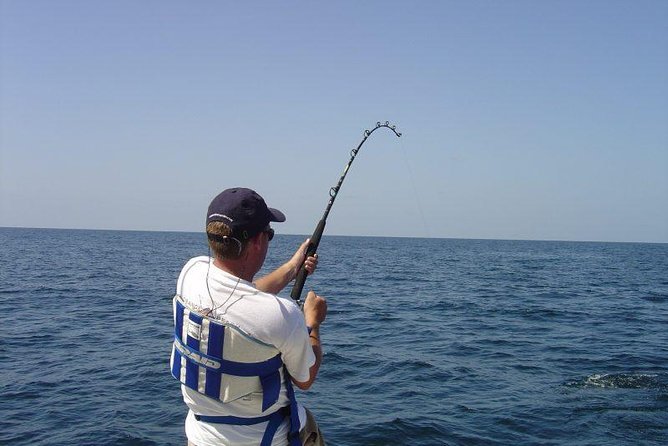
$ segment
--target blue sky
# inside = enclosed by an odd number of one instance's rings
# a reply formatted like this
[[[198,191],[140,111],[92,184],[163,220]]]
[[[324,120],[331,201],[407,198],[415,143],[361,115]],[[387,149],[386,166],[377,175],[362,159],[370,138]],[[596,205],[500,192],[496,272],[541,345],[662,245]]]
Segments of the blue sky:
[[[325,208],[329,192],[365,130],[386,119],[403,131],[402,139],[380,129],[367,141],[350,171],[328,221],[328,234],[434,237],[668,242],[668,1],[347,1],[337,2],[17,1],[0,0],[0,226],[201,231],[208,201],[222,189],[233,186],[251,186],[289,217],[287,222],[277,226],[278,233],[309,234]]]

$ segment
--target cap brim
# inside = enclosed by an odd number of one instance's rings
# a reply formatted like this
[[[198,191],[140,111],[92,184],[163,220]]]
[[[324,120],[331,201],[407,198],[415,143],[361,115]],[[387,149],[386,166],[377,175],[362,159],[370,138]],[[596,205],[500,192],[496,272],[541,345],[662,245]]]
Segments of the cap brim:
[[[275,222],[282,222],[286,221],[286,218],[284,214],[280,211],[276,209],[272,208],[268,208],[270,215],[270,221]]]

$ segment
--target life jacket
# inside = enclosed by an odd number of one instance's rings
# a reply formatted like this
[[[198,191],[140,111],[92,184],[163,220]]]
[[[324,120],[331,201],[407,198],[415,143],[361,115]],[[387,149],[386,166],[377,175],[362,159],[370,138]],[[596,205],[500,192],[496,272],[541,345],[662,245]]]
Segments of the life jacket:
[[[195,414],[196,419],[203,422],[242,425],[258,424],[269,421],[260,446],[269,446],[276,431],[287,415],[290,421],[289,446],[300,446],[298,410],[290,377],[285,367],[278,349],[253,338],[232,325],[206,316],[188,307],[180,296],[176,295],[174,299],[174,318],[175,326],[174,339],[170,364],[172,376],[189,388],[209,397],[225,403],[262,392],[261,404],[259,398],[251,398],[251,401],[257,401],[257,413],[263,413],[275,405],[279,398],[281,387],[281,369],[283,369],[284,381],[290,401],[290,406],[277,408],[268,415],[251,418],[224,416],[211,416],[204,414]]]

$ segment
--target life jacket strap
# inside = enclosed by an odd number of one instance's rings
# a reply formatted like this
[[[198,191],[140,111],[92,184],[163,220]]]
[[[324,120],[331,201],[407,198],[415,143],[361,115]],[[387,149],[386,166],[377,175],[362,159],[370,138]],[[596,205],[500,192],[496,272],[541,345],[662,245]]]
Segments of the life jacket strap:
[[[186,359],[210,370],[235,376],[248,377],[259,376],[265,373],[279,370],[283,365],[280,353],[268,360],[252,363],[244,363],[227,360],[201,353],[197,350],[189,346],[179,337],[179,333],[175,331],[175,337],[174,342],[176,348]]]
[[[211,423],[215,423],[237,425],[251,425],[265,422],[269,422],[265,430],[260,446],[270,446],[274,436],[278,428],[284,419],[288,416],[289,426],[288,441],[290,446],[302,446],[301,440],[299,434],[300,425],[298,405],[289,373],[284,369],[285,380],[287,392],[290,401],[289,405],[281,408],[271,414],[259,417],[247,418],[228,416],[215,416],[195,415],[196,420]]]
[[[287,395],[290,401],[289,409],[290,423],[290,430],[288,436],[289,446],[302,446],[301,440],[299,436],[300,422],[299,417],[298,406],[290,376],[286,368],[284,368],[284,372],[286,384]]]
[[[197,382],[194,378],[189,382],[188,377],[197,378],[197,366],[205,367],[208,371],[207,376],[211,376],[213,380],[219,380],[222,373],[237,376],[251,377],[257,376],[260,380],[263,391],[262,412],[266,410],[276,403],[279,397],[281,382],[279,371],[283,365],[280,353],[266,361],[254,363],[246,363],[236,362],[214,357],[202,353],[184,344],[178,336],[174,339],[174,348],[177,360],[173,363],[179,366],[181,357],[185,358],[186,362],[195,366],[190,374],[186,374],[186,386],[197,390]],[[172,375],[179,380],[178,371],[172,368]],[[217,392],[205,393],[211,397],[217,398]]]
[[[195,414],[194,416],[196,420],[209,423],[218,424],[243,425],[251,425],[263,423],[277,417],[281,417],[281,420],[287,416],[289,410],[288,405],[271,414],[259,417],[251,417],[247,418],[243,417],[227,416],[211,416]]]
[[[259,417],[247,418],[228,416],[215,416],[195,415],[196,420],[204,422],[218,424],[241,425],[251,425],[263,423],[268,421],[260,446],[270,446],[272,442],[276,432],[283,421],[289,414],[291,410],[290,406],[286,406],[269,415]],[[294,445],[293,441],[290,433],[290,446]],[[298,446],[302,445],[297,435]]]

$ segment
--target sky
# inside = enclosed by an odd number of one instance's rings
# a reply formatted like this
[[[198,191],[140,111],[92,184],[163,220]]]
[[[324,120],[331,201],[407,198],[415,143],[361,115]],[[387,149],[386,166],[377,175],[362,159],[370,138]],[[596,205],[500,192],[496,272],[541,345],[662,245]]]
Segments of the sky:
[[[0,226],[173,231],[202,231],[209,200],[227,187],[250,187],[287,215],[287,222],[275,226],[279,234],[310,234],[324,211],[330,192],[366,129],[388,120],[403,134],[400,139],[384,128],[373,133],[355,159],[328,219],[326,235],[354,235],[543,240],[668,242],[668,1],[390,1],[285,2],[0,0]]]

